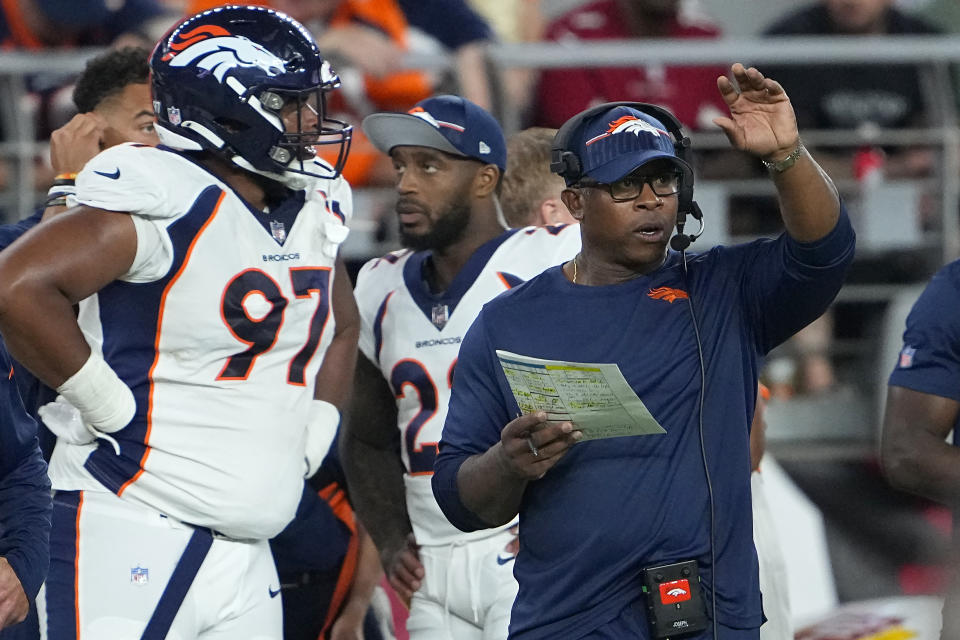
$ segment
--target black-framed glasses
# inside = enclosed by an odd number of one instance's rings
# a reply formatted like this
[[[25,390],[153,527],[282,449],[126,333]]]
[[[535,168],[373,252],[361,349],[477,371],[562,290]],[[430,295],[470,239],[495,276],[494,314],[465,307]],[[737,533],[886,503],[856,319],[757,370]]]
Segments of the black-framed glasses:
[[[596,188],[607,190],[614,202],[625,202],[635,200],[642,192],[644,184],[649,185],[654,194],[661,197],[677,194],[680,190],[681,178],[681,173],[673,170],[644,175],[640,174],[631,174],[612,183],[603,183],[587,178],[579,180],[579,186]]]

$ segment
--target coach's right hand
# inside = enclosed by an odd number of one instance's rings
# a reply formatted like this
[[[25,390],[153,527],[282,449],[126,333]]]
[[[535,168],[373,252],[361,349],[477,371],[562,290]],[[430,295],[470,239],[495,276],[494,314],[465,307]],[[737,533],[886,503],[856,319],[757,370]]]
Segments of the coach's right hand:
[[[17,624],[25,619],[29,609],[29,602],[18,577],[6,558],[0,556],[0,629]]]
[[[522,415],[506,425],[501,432],[500,461],[507,474],[530,481],[542,478],[566,453],[573,444],[582,439],[582,432],[575,429],[571,422],[549,423],[545,412],[539,411],[534,413]]]

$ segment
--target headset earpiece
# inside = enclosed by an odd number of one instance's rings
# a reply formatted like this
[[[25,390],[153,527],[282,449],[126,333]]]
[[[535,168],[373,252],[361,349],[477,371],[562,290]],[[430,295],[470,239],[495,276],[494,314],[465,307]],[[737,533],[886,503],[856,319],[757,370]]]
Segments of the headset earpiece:
[[[567,175],[580,177],[581,173],[580,165],[578,156],[573,152],[563,149],[553,148],[551,151],[551,159],[550,170],[566,178]]]

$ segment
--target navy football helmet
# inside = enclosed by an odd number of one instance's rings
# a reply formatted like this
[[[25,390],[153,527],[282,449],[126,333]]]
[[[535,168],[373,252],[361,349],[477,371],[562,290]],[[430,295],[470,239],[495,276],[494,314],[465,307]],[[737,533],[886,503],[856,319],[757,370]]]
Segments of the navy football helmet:
[[[284,182],[298,174],[332,179],[340,174],[347,155],[352,134],[351,125],[326,117],[326,93],[341,86],[339,80],[304,27],[286,15],[262,6],[225,6],[211,9],[190,17],[172,29],[156,46],[150,58],[153,104],[162,144],[185,150],[209,150],[222,154],[239,166]],[[315,157],[316,145],[339,145],[337,162],[332,166]]]

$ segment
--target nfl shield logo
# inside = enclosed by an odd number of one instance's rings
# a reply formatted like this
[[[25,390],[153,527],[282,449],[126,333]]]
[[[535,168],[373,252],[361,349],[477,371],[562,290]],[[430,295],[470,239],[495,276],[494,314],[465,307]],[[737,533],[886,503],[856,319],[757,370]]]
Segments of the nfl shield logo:
[[[432,309],[432,322],[437,328],[442,330],[448,319],[448,307],[444,304],[435,304]]]
[[[270,220],[270,226],[271,234],[277,242],[282,243],[284,242],[286,236],[285,227],[283,223],[278,221]]]
[[[913,362],[913,358],[916,352],[915,348],[905,345],[900,354],[898,367],[903,369],[912,367]]]
[[[148,569],[137,566],[138,567],[131,568],[130,581],[134,584],[139,586],[146,585],[149,580],[149,574]]]
[[[173,125],[178,125],[182,122],[180,111],[177,107],[168,107],[167,111],[168,121]]]

